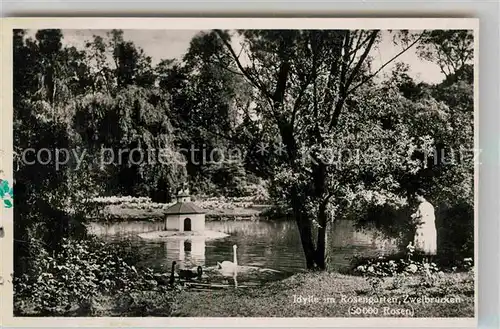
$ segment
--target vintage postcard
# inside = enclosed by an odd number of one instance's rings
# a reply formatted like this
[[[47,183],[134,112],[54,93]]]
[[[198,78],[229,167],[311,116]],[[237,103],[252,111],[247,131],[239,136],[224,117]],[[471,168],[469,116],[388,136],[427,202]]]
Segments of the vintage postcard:
[[[2,20],[0,177],[1,259],[1,324],[6,326],[43,327],[77,326],[304,327],[412,326],[451,327],[477,326],[477,177],[480,154],[477,143],[478,19],[201,18],[14,18]]]

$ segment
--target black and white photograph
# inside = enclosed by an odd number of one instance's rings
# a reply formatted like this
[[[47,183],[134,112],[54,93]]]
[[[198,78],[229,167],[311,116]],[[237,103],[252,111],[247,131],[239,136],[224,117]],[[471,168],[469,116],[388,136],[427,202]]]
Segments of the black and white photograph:
[[[100,24],[72,27],[70,17],[60,26],[26,24],[26,28],[13,27],[10,36],[12,68],[12,145],[1,151],[2,160],[11,162],[0,173],[1,212],[12,217],[12,252],[12,274],[8,281],[12,291],[12,318],[311,318],[476,318],[476,171],[482,155],[476,143],[477,20],[451,19],[448,24],[404,24],[404,18],[392,27],[382,19],[355,20],[359,24],[303,24],[296,18],[270,26],[212,23],[185,29],[149,26],[147,17],[139,25],[119,23],[115,28],[101,28]]]

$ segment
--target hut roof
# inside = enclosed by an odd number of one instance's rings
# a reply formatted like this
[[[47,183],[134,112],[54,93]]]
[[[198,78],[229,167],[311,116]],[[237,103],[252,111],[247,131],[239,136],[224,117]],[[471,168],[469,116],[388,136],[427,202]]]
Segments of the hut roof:
[[[191,202],[178,202],[167,209],[165,213],[168,215],[171,214],[204,214],[205,212],[204,210],[193,203]]]

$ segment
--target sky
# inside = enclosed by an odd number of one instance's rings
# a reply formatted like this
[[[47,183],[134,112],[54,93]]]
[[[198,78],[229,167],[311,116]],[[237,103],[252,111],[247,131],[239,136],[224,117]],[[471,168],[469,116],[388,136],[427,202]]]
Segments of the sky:
[[[187,51],[191,40],[200,30],[124,30],[124,39],[131,42],[144,49],[145,53],[152,58],[153,64],[157,64],[161,59],[168,59],[181,58]],[[395,62],[404,62],[410,66],[410,70],[409,75],[418,82],[437,83],[443,80],[444,77],[439,68],[436,64],[420,59],[417,55],[414,49],[410,49],[402,55],[393,63],[385,68],[381,73],[386,74],[390,72]],[[393,44],[391,35],[386,31],[382,31],[382,39],[377,50],[373,50],[371,55],[374,60],[372,66],[374,71],[395,55],[402,50],[401,46],[397,46]],[[63,30],[63,44],[83,49],[86,41],[92,40],[92,35],[106,36],[107,30],[97,30]],[[34,36],[36,30],[28,31],[28,36]]]

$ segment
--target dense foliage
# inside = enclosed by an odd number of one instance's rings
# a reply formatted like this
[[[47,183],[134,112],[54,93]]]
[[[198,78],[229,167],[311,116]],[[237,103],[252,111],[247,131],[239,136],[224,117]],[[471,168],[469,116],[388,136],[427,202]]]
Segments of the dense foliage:
[[[449,63],[446,79],[439,85],[416,84],[408,75],[403,64],[396,65],[391,78],[377,84],[373,79],[384,66],[373,68],[371,54],[380,41],[382,31],[282,31],[253,30],[237,32],[233,37],[241,39],[241,50],[235,49],[228,31],[216,31],[224,47],[225,58],[231,59],[225,67],[244,77],[258,95],[252,107],[243,108],[254,119],[247,122],[246,129],[232,137],[249,148],[263,142],[283,144],[283,152],[271,152],[249,168],[270,179],[273,196],[291,209],[299,230],[308,268],[325,269],[328,262],[325,245],[329,225],[332,221],[348,217],[356,219],[360,225],[373,221],[381,227],[387,220],[376,214],[380,207],[398,211],[414,208],[413,196],[417,189],[424,189],[429,200],[439,209],[441,218],[452,208],[464,207],[470,210],[442,225],[446,236],[452,227],[469,227],[465,237],[455,240],[471,254],[473,186],[473,105],[471,58],[471,33],[467,31],[426,32],[412,33],[403,30],[393,34],[395,40],[405,50],[418,46],[422,57],[431,60],[438,58],[440,67],[460,55],[460,63]],[[399,227],[410,226],[407,217],[397,223]],[[446,42],[447,38],[465,40],[456,44]],[[449,153],[456,158],[460,152],[459,161],[449,161]],[[402,242],[409,237],[402,235]],[[250,63],[243,63],[245,57]]]
[[[15,310],[16,314],[57,315],[75,314],[88,312],[87,308],[92,306],[96,298],[103,296],[111,296],[118,295],[120,299],[125,300],[135,293],[145,291],[152,291],[160,289],[165,296],[169,296],[170,300],[161,306],[167,311],[173,296],[173,292],[167,291],[166,286],[158,286],[159,277],[152,270],[136,268],[132,265],[136,256],[129,248],[119,248],[115,245],[111,246],[97,240],[82,240],[64,239],[59,253],[52,256],[40,245],[36,263],[30,268],[28,272],[16,278],[16,293]],[[148,314],[139,314],[143,316]]]
[[[52,279],[54,266],[63,266],[61,256],[68,252],[85,253],[83,249],[72,250],[74,242],[86,237],[85,221],[99,210],[92,200],[96,196],[109,193],[131,193],[163,198],[169,197],[183,176],[183,167],[174,161],[146,166],[142,164],[130,166],[129,154],[124,154],[122,161],[101,161],[102,148],[118,149],[133,148],[137,146],[170,149],[173,155],[179,156],[175,149],[166,111],[168,106],[148,82],[143,64],[148,59],[131,44],[122,40],[120,31],[112,31],[109,44],[96,36],[85,51],[62,45],[63,33],[59,30],[39,30],[34,39],[26,38],[23,30],[16,30],[14,34],[14,86],[15,209],[14,256],[15,264],[16,292],[23,296],[23,283],[25,293],[40,292],[32,302],[39,311],[47,311],[52,307],[66,307],[70,301],[64,298],[76,297],[67,284],[68,277]],[[110,50],[113,54],[116,66],[113,70],[103,59]],[[81,289],[99,290],[90,278],[87,286],[78,284]],[[90,294],[86,291],[77,291],[78,299]],[[85,264],[87,270],[92,271],[92,264]],[[135,56],[133,63],[129,63],[130,56]],[[55,298],[46,300],[48,294]]]

